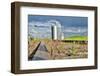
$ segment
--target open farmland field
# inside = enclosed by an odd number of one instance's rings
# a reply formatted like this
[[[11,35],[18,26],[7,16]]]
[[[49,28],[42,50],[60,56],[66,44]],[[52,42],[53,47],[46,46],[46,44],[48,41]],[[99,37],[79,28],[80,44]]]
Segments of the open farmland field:
[[[87,58],[88,56],[88,17],[75,16],[71,16],[53,15],[28,15],[28,60],[48,60],[65,59],[74,59]]]
[[[75,40],[71,41],[72,42],[65,40],[67,41],[57,40],[53,40],[45,39],[40,41],[38,40],[34,40],[36,41],[32,40],[29,44],[29,53],[28,51],[29,55],[28,57],[30,61],[31,60],[49,60],[64,59],[72,59],[87,58],[88,56],[88,48],[87,43],[85,40],[84,42],[79,40],[78,42],[73,41]]]
[[[71,37],[65,38],[65,40],[79,40],[77,41],[81,40],[79,41],[84,40],[88,40],[88,37],[86,36],[73,36]]]
[[[28,43],[28,57],[31,57],[35,52],[36,47],[39,45],[40,41],[38,40],[30,40]]]

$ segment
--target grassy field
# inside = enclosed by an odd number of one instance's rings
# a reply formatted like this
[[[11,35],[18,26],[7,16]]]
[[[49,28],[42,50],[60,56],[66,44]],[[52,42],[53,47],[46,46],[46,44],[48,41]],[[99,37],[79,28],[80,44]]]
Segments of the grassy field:
[[[63,40],[88,40],[88,37],[86,36],[74,36],[66,38]]]
[[[48,51],[47,50],[48,57],[49,59],[47,60],[51,59],[49,60],[61,59],[70,59],[83,58],[87,58],[88,54],[88,44],[87,43],[83,44],[85,43],[78,43],[68,42],[64,42],[60,40],[45,39],[30,39],[28,45],[28,54],[29,56],[33,53],[35,48],[37,48],[37,47],[40,42],[43,43],[44,43],[44,44]],[[82,40],[86,40],[86,42],[88,38],[85,36],[71,36],[73,37],[65,38],[65,40],[74,40],[72,41],[77,40],[80,42]]]
[[[50,41],[45,43],[48,50],[49,56],[50,54],[50,59],[54,59],[52,60],[59,59],[69,59],[82,58],[87,58],[87,50],[88,52],[87,48],[87,44],[81,44],[77,43],[73,44],[75,43],[70,43],[59,41]]]

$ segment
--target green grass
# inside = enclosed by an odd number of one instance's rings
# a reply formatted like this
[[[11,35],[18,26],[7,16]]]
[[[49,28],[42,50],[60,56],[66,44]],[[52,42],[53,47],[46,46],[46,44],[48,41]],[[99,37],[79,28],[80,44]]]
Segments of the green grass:
[[[66,40],[88,40],[88,37],[86,36],[74,36],[70,37],[64,39]]]

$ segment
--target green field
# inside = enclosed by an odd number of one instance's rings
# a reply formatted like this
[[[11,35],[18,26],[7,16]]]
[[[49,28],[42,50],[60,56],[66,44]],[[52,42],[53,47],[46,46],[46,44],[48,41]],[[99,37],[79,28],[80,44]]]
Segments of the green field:
[[[64,39],[65,40],[88,40],[88,37],[86,36],[73,36],[69,37]]]

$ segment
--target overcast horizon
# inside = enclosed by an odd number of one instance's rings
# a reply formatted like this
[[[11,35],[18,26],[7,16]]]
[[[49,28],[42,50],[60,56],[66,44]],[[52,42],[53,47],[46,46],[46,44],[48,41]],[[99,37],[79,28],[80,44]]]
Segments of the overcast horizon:
[[[64,33],[64,37],[68,37],[77,35],[86,36],[88,35],[88,18],[86,17],[80,17],[66,16],[51,16],[37,15],[28,15],[28,34],[29,34],[33,37],[39,38],[37,37],[42,38],[51,38],[51,25],[54,24],[61,28],[63,33]]]

